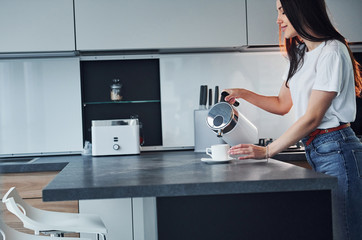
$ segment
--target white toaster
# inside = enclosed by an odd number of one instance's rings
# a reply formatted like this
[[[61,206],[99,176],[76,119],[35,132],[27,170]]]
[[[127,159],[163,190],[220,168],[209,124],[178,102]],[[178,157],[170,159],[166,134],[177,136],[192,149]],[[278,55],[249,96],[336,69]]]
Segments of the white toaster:
[[[114,120],[93,120],[91,129],[92,141],[92,156],[118,155],[140,154],[140,145],[139,124],[138,119],[116,119]]]

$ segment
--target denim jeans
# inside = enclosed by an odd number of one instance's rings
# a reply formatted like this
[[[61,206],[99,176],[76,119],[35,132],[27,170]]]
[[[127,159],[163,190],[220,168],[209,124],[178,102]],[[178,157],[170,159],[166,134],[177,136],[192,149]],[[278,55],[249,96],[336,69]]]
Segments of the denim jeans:
[[[362,240],[362,144],[356,136],[352,129],[349,127],[340,130],[319,135],[307,146],[305,147],[307,160],[315,171],[327,174],[338,178],[338,187],[333,196],[333,205],[334,211],[333,215],[334,227],[334,233],[335,239],[342,240]],[[305,146],[308,137],[302,140]]]

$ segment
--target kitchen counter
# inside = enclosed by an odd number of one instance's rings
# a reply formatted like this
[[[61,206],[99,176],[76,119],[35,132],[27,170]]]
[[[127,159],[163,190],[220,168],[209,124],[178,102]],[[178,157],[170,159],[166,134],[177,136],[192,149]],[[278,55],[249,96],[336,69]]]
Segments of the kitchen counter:
[[[130,198],[135,199],[145,199],[149,197],[156,199],[152,212],[156,212],[157,220],[157,240],[174,239],[232,239],[332,239],[332,194],[337,182],[336,178],[276,160],[233,160],[229,163],[209,165],[199,160],[206,154],[189,151],[171,151],[169,152],[144,152],[139,155],[107,157],[73,157],[60,173],[43,189],[43,201],[81,200],[92,200],[105,201]],[[106,210],[102,209],[101,214],[109,213],[112,217],[110,222],[118,222],[122,215],[112,213],[116,210],[112,208]],[[118,227],[111,228],[111,232],[117,231]],[[209,228],[216,223],[217,227]],[[94,209],[101,205],[94,205]]]
[[[144,152],[139,155],[102,157],[78,156],[43,157],[29,164],[4,167],[2,172],[19,170],[28,171],[50,169],[62,171],[43,189],[43,201],[79,200],[82,205],[91,203],[98,199],[92,209],[102,206],[101,214],[110,214],[105,217],[110,225],[110,235],[114,234],[118,236],[119,226],[113,226],[113,222],[119,222],[123,215],[115,214],[115,208],[121,199],[132,199],[132,203],[138,199],[155,199],[151,212],[155,213],[157,223],[155,232],[158,240],[174,239],[230,239],[332,239],[332,194],[337,182],[336,178],[277,160],[234,160],[226,164],[207,164],[200,161],[206,154],[189,151],[172,151],[168,152]],[[107,209],[103,208],[112,200],[118,203]],[[150,222],[148,220],[140,220],[141,224]],[[131,211],[140,212],[139,208]],[[149,211],[144,216],[150,217]],[[137,206],[132,204],[132,209]]]
[[[170,152],[149,152],[131,156],[103,157],[69,157],[69,163],[43,191],[43,201],[52,201],[113,198],[143,197],[180,196],[220,194],[295,191],[321,190],[332,189],[336,183],[336,178],[321,174],[286,163],[271,159],[267,162],[263,160],[248,160],[244,161],[234,160],[227,164],[216,164],[212,165],[201,162],[200,158],[208,156],[202,153],[195,153],[191,151],[174,151]]]

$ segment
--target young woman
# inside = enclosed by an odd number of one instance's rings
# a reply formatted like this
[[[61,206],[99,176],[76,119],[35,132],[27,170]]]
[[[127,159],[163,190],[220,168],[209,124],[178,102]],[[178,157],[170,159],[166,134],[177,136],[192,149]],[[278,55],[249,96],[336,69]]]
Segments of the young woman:
[[[230,94],[224,99],[232,104],[236,98],[241,98],[269,112],[281,115],[287,114],[293,105],[297,120],[285,133],[272,143],[265,147],[248,144],[241,144],[230,148],[230,154],[246,154],[242,159],[262,159],[271,157],[302,139],[305,146],[307,160],[314,170],[338,177],[338,191],[336,191],[334,224],[336,239],[362,239],[362,145],[348,124],[354,121],[356,113],[356,106],[355,95],[360,96],[362,88],[360,66],[355,60],[344,37],[336,31],[329,19],[324,0],[277,0],[276,4],[278,13],[277,23],[280,30],[284,35],[284,42],[283,47],[286,51],[289,61],[289,66],[283,77],[284,82],[282,85],[278,96],[262,96],[245,89],[225,89]]]

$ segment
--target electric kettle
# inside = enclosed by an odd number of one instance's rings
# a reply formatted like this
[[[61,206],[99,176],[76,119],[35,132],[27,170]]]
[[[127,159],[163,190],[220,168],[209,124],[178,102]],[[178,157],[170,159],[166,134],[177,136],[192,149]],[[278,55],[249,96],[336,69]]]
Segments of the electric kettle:
[[[225,91],[221,93],[221,97],[220,102],[216,104],[209,110],[206,121],[209,127],[216,133],[218,137],[222,137],[225,142],[232,146],[239,144],[244,144],[248,143],[253,144],[257,143],[258,139],[258,131],[254,124],[249,121],[244,115],[239,112],[236,108],[240,104],[237,101],[232,105],[225,101],[225,97],[229,94]]]

